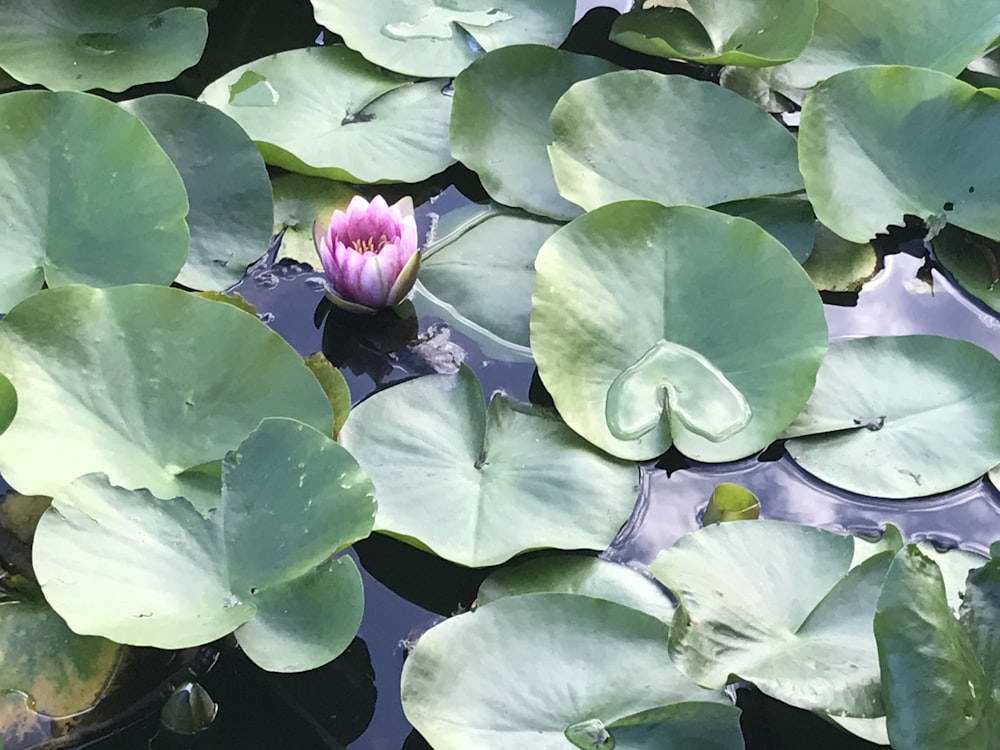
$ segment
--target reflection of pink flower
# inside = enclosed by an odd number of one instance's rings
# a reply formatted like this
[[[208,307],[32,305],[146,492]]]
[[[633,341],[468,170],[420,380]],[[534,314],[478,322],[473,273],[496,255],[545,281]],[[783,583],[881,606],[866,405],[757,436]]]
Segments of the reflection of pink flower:
[[[357,312],[368,312],[398,304],[412,288],[416,280],[420,257],[417,247],[417,232],[411,199],[407,196],[390,207],[379,194],[370,203],[358,195],[351,200],[346,211],[334,210],[325,234],[321,234],[319,225],[314,225],[314,241],[328,281],[327,295],[335,305]]]

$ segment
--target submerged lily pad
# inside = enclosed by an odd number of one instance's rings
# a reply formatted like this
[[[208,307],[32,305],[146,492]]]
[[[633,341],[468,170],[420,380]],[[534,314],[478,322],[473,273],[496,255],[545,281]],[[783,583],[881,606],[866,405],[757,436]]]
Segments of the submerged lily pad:
[[[672,621],[675,608],[673,603],[660,585],[649,577],[623,564],[590,556],[561,554],[537,558],[501,568],[487,578],[480,587],[476,601],[480,607],[503,597],[539,593],[567,593],[613,601],[651,615],[668,624]]]
[[[20,91],[0,96],[0,208],[7,225],[0,242],[0,312],[5,312],[46,283],[49,287],[76,282],[102,287],[137,282],[170,284],[187,258],[188,232],[185,222],[188,204],[185,188],[177,169],[138,119],[112,103],[92,95],[69,92]]]
[[[171,80],[200,59],[207,40],[208,28],[206,11],[196,7],[173,7],[175,0],[103,0],[98,3],[82,3],[71,0],[7,0],[0,5],[0,66],[16,79],[27,84],[40,84],[48,88],[81,91],[96,88],[121,91],[138,84]]]
[[[666,204],[688,204],[704,206],[760,196],[793,192],[803,188],[797,164],[794,137],[758,107],[731,92],[709,82],[639,70],[613,72],[574,84],[559,100],[550,116],[554,140],[548,150],[560,194],[587,210],[616,201],[643,197]]]
[[[321,666],[343,651],[357,632],[364,604],[360,574],[350,557],[330,557],[370,533],[375,508],[371,483],[345,449],[313,428],[290,419],[267,419],[222,462],[222,490],[216,506],[205,515],[183,498],[161,500],[142,490],[131,491],[112,486],[104,475],[86,474],[58,493],[35,531],[33,564],[47,600],[77,633],[102,635],[122,643],[176,649],[208,642],[235,630],[242,649],[259,665],[271,671],[300,671]]]
[[[752,222],[693,207],[667,207],[647,201],[628,201],[595,209],[556,232],[539,251],[531,320],[531,342],[541,377],[566,423],[598,447],[622,458],[645,459],[658,456],[674,443],[687,456],[706,462],[739,459],[767,446],[795,416],[810,393],[826,344],[826,327],[818,294],[788,250]]]
[[[497,50],[482,56],[456,78],[450,129],[450,142],[453,155],[478,174],[487,192],[501,203],[557,219],[568,220],[580,214],[582,210],[559,195],[546,149],[552,138],[549,115],[557,101],[573,83],[616,70],[616,66],[602,59],[534,45],[518,45]]]
[[[614,20],[610,36],[611,40],[628,48],[656,56],[687,59],[700,63],[751,66],[766,66],[791,60],[801,53],[811,38],[817,13],[817,0],[798,0],[792,3],[782,0],[690,0],[680,7],[656,7],[625,13]]]
[[[874,621],[888,715],[888,733],[893,747],[921,750],[955,747],[972,750],[995,750],[1000,729],[1000,701],[994,687],[1000,677],[1000,653],[996,641],[1000,626],[1000,561],[994,559],[971,573],[958,620],[946,600],[944,582],[939,568],[912,544],[898,554],[888,572]]]
[[[415,183],[448,167],[453,161],[448,145],[448,131],[452,97],[445,93],[446,79],[417,81],[380,69],[343,45],[331,45],[283,52],[251,62],[224,75],[201,92],[201,99],[235,119],[256,143],[266,162],[298,173],[351,182],[403,181]]]
[[[355,407],[341,432],[342,443],[354,454],[374,482],[380,507],[374,528],[465,566],[482,566],[500,563],[519,553],[538,548],[604,549],[612,540],[634,507],[638,481],[636,466],[608,458],[592,449],[549,411],[518,403],[498,393],[485,408],[481,388],[473,372],[464,366],[456,375],[429,375],[383,390]]]
[[[176,279],[179,283],[194,289],[223,290],[241,280],[247,266],[264,254],[271,234],[273,208],[270,184],[264,162],[253,143],[237,123],[214,108],[182,96],[159,94],[124,102],[122,106],[143,121],[178,169],[184,182],[190,205],[187,221],[190,232],[189,257]]]
[[[277,176],[272,181],[274,201],[274,234],[282,233],[281,245],[275,260],[289,258],[299,263],[304,263],[318,269],[320,265],[313,237],[313,227],[316,222],[327,225],[334,210],[338,209],[345,211],[352,197],[357,194],[356,189],[346,184],[316,177],[290,173]]]
[[[421,636],[403,666],[401,691],[404,713],[417,730],[436,750],[506,750],[512,747],[529,747],[540,750],[563,750],[569,746],[623,750],[660,750],[666,747],[698,747],[743,750],[737,711],[719,692],[698,687],[683,677],[672,664],[664,646],[668,633],[667,625],[654,617],[618,603],[571,594],[534,594],[501,598],[470,613],[451,618]]]
[[[945,267],[960,283],[962,289],[972,294],[995,310],[1000,310],[1000,290],[997,286],[1000,281],[1000,245],[997,241],[965,232],[954,227],[946,226],[933,240],[933,248],[937,257]]]
[[[868,280],[872,279],[878,270],[878,259],[875,251],[870,242],[854,243],[844,239],[817,222],[815,229],[815,241],[809,256],[803,263],[803,267],[818,290],[837,292],[858,292]]]
[[[702,526],[718,523],[750,520],[754,520],[759,517],[761,506],[760,502],[756,495],[748,489],[738,484],[730,482],[722,482],[715,487],[710,497],[702,519]]]
[[[353,0],[311,0],[317,21],[344,39],[347,45],[384,68],[419,77],[456,76],[483,52],[514,44],[539,44],[555,47],[562,43],[572,26],[575,8],[575,0],[547,0],[543,3],[526,0],[464,0],[460,3],[431,0],[370,0],[361,12]]]
[[[910,336],[857,338],[832,342],[817,378],[815,391],[794,423],[786,431],[788,452],[804,469],[831,484],[860,494],[891,498],[907,498],[947,491],[977,478],[1000,462],[1000,362],[989,352],[969,342],[939,336],[915,335]]]
[[[882,716],[878,658],[871,623],[883,579],[894,556],[889,552],[878,553],[852,569],[855,546],[853,538],[811,527],[775,521],[761,520],[709,526],[688,534],[656,557],[649,570],[680,599],[670,634],[670,652],[675,664],[694,681],[710,687],[723,687],[734,675],[753,683],[766,694],[800,708],[868,718]]]
[[[306,365],[316,378],[326,395],[332,409],[334,417],[332,438],[336,439],[348,416],[351,408],[351,396],[349,388],[345,379],[338,369],[331,364],[321,352],[315,352],[304,359]]]
[[[0,641],[4,646],[0,653],[0,696],[12,691],[22,694],[28,703],[21,711],[14,708],[16,714],[40,714],[46,717],[61,718],[81,713],[91,708],[104,696],[123,663],[127,650],[120,645],[101,638],[78,635],[47,605],[36,590],[32,596],[22,596],[15,592],[12,598],[0,597]],[[0,743],[11,723],[17,725],[20,721],[0,721]]]
[[[461,211],[464,222],[457,216],[447,216],[449,225],[457,224],[456,229],[426,246],[422,254],[420,280],[425,290],[471,323],[478,325],[502,340],[525,347],[529,346],[529,323],[532,289],[535,279],[534,262],[539,248],[561,225],[554,222],[494,205],[484,207],[476,205]]]
[[[897,66],[878,66],[847,71],[827,79],[812,92],[803,106],[799,136],[799,156],[807,192],[819,220],[843,238],[859,243],[866,242],[891,224],[902,224],[904,215],[911,214],[939,227],[947,222],[995,239],[1000,239],[1000,213],[996,210],[1000,197],[1000,157],[992,146],[1000,139],[1000,100],[941,72]],[[946,143],[962,143],[963,148],[956,150],[941,147]]]
[[[17,410],[17,393],[10,381],[0,373],[0,435],[4,432],[13,420]]]
[[[328,434],[332,431],[331,409],[322,390],[295,350],[258,320],[230,304],[207,300],[180,290],[154,286],[136,285],[100,290],[74,284],[47,290],[25,300],[0,321],[0,370],[16,387],[20,406],[12,424],[0,438],[0,472],[21,493],[53,495],[76,477],[93,472],[106,473],[112,483],[128,488],[147,487],[156,497],[169,498],[191,491],[184,472],[190,467],[218,460],[243,440],[266,416],[284,416],[298,419]]]

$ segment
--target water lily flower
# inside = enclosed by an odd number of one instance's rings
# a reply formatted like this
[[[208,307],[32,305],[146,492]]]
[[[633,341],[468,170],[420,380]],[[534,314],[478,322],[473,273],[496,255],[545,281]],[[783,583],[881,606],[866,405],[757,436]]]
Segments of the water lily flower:
[[[370,203],[359,195],[351,199],[346,211],[334,210],[325,233],[317,222],[313,227],[314,242],[328,280],[327,296],[335,305],[353,312],[371,312],[400,303],[413,287],[419,270],[420,254],[417,249],[417,232],[411,197],[405,197],[391,206],[379,194]]]

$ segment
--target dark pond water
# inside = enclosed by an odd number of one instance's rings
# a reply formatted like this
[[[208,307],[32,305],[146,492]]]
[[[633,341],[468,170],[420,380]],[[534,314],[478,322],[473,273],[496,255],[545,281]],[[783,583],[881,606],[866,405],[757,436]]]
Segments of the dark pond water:
[[[103,748],[276,748],[378,750],[415,750],[428,747],[406,722],[400,705],[399,678],[407,641],[440,619],[470,606],[485,571],[468,570],[442,561],[387,538],[376,536],[359,544],[350,552],[361,564],[366,596],[365,614],[358,637],[344,655],[322,669],[296,676],[263,673],[225,643],[213,668],[200,673],[200,680],[221,707],[210,730],[190,739],[158,731],[155,715],[92,746]],[[777,444],[763,456],[725,465],[690,464],[674,454],[642,467],[643,481],[635,512],[605,555],[616,560],[647,562],[661,549],[698,525],[698,516],[715,484],[725,480],[745,485],[761,497],[763,516],[843,530],[874,533],[891,521],[910,538],[930,538],[944,545],[983,551],[1000,535],[1000,494],[984,479],[945,494],[912,501],[882,501],[846,493],[813,479],[795,466]],[[261,317],[303,355],[322,350],[347,378],[355,402],[392,383],[421,374],[453,371],[462,361],[476,371],[487,395],[498,389],[524,400],[547,403],[547,397],[528,358],[506,361],[489,356],[481,344],[435,314],[426,300],[414,299],[415,315],[402,320],[391,313],[365,319],[327,309],[317,275],[309,267],[264,258],[235,289],[256,305]],[[934,333],[971,340],[1000,356],[1000,319],[966,294],[926,259],[922,244],[910,242],[884,258],[884,267],[855,297],[825,305],[831,337],[879,334]],[[749,691],[740,691],[749,750],[826,747],[844,749],[875,747],[842,733],[807,713],[778,704]],[[442,213],[469,201],[454,186],[418,210],[421,232],[427,234],[432,213]],[[281,23],[303,38],[277,48],[304,45],[316,37],[309,18],[286,19],[302,12],[300,2]],[[587,17],[600,37],[613,13],[599,8]],[[474,199],[481,195],[465,174],[451,170]],[[576,33],[569,44],[594,53],[594,44],[580,37],[586,30]]]

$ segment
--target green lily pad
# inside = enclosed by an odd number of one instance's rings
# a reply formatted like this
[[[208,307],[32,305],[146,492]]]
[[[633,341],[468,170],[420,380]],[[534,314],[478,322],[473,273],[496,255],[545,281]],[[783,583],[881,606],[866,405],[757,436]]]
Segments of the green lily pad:
[[[184,470],[220,458],[244,439],[266,416],[284,416],[298,419],[329,435],[332,429],[330,406],[320,386],[293,349],[257,319],[230,304],[207,300],[176,289],[138,284],[103,290],[74,285],[49,289],[25,300],[0,321],[0,370],[16,387],[20,404],[13,422],[0,439],[0,473],[23,494],[54,495],[75,478],[95,471],[107,474],[113,484],[130,488],[147,487],[156,497],[171,498],[192,491]]]
[[[206,10],[195,7],[172,7],[172,0],[104,0],[99,3],[80,3],[73,0],[9,0],[0,5],[0,66],[16,79],[27,84],[40,84],[48,88],[81,91],[96,88],[121,91],[138,84],[171,80],[200,60],[207,40],[208,27]]]
[[[802,179],[797,166],[794,137],[763,111],[740,96],[708,82],[642,70],[613,72],[575,84],[560,98],[550,116],[554,139],[548,152],[560,194],[587,210],[620,200],[646,198],[666,204],[686,204],[706,206],[748,198],[802,190]]]
[[[456,78],[450,129],[451,153],[465,165],[477,172],[487,192],[501,203],[560,220],[568,220],[580,214],[582,209],[559,195],[546,149],[552,138],[549,115],[557,101],[573,83],[619,69],[603,59],[534,45],[518,45],[489,52],[475,61]]]
[[[503,597],[540,593],[566,593],[613,601],[653,616],[669,625],[673,618],[675,607],[660,585],[645,575],[623,564],[583,555],[551,555],[503,567],[488,577],[480,586],[476,600],[480,607]]]
[[[795,60],[776,68],[761,70],[765,75],[769,74],[779,90],[794,97],[796,91],[803,92],[822,80],[849,69],[882,64],[906,65],[937,70],[954,77],[971,61],[983,52],[1000,33],[1000,7],[977,0],[957,0],[948,4],[927,0],[897,0],[890,4],[858,0],[820,0],[812,40]]]
[[[882,716],[878,658],[871,623],[882,582],[894,555],[883,551],[851,569],[855,546],[853,538],[811,527],[766,520],[741,523],[715,524],[688,534],[656,557],[649,570],[680,599],[672,627],[669,646],[674,663],[693,680],[708,687],[723,687],[734,675],[754,683],[766,694],[797,707],[865,718]]]
[[[817,378],[815,391],[794,423],[786,431],[786,450],[805,470],[838,487],[866,495],[891,498],[917,497],[946,491],[976,479],[1000,462],[1000,362],[991,353],[969,342],[937,336],[915,335],[910,336],[857,338],[832,342]]]
[[[826,346],[826,326],[818,293],[788,250],[752,222],[693,207],[666,207],[645,200],[608,205],[578,218],[554,234],[539,251],[531,317],[531,342],[541,377],[566,423],[589,441],[613,455],[633,459],[655,458],[674,443],[688,457],[704,461],[730,461],[763,449],[792,421],[809,395]]]
[[[947,225],[932,240],[934,251],[940,261],[961,285],[962,289],[974,295],[995,310],[1000,310],[1000,288],[996,288],[1000,278],[1000,243],[981,236],[971,234]]]
[[[190,235],[189,257],[176,280],[192,289],[223,290],[241,280],[247,266],[264,254],[271,235],[273,209],[270,184],[264,162],[253,143],[237,123],[214,108],[185,97],[161,94],[124,102],[122,106],[143,121],[179,170],[187,191],[190,208],[187,218]]]
[[[305,363],[316,378],[326,395],[332,409],[334,417],[332,438],[336,439],[348,416],[351,408],[351,396],[349,388],[345,379],[338,369],[331,364],[321,352],[315,352],[304,359]]]
[[[834,292],[857,292],[874,276],[878,269],[878,260],[875,250],[869,242],[855,243],[845,240],[817,222],[815,229],[815,241],[811,252],[803,264],[804,269],[810,277],[817,289]]]
[[[532,289],[535,279],[534,261],[540,247],[561,225],[554,222],[494,205],[485,207],[474,205],[460,212],[465,220],[448,215],[449,224],[456,224],[456,229],[427,245],[422,253],[420,279],[425,291],[441,302],[453,308],[458,314],[502,340],[525,347],[529,346],[529,323]]]
[[[17,393],[10,381],[0,373],[0,435],[4,432],[13,420],[17,410]]]
[[[464,0],[460,3],[431,0],[370,0],[362,10],[350,0],[311,0],[317,21],[328,29],[341,36],[348,45],[376,64],[388,69],[419,77],[454,77],[483,52],[514,44],[538,44],[556,47],[567,37],[573,22],[575,5],[574,0],[548,0],[544,4],[526,0],[505,0],[501,4],[483,0]]]
[[[404,713],[416,729],[436,750],[506,750],[514,746],[542,750],[563,750],[569,746],[623,750],[656,750],[694,746],[722,750],[743,750],[737,711],[719,692],[701,688],[686,680],[672,664],[664,646],[669,627],[656,618],[617,603],[573,594],[537,594],[502,598],[474,611],[447,620],[421,636],[404,664],[401,689]],[[692,723],[704,733],[692,738]]]
[[[341,432],[342,443],[354,454],[374,482],[380,507],[374,528],[465,566],[482,566],[500,563],[519,553],[538,548],[603,549],[611,542],[635,505],[638,478],[635,466],[617,461],[596,452],[547,410],[520,404],[498,393],[486,409],[481,388],[473,372],[465,366],[455,375],[429,375],[383,390],[355,407]]]
[[[690,0],[681,7],[654,7],[622,14],[613,22],[610,39],[621,45],[644,53],[663,57],[688,59],[699,63],[751,66],[767,66],[791,60],[800,54],[811,38],[818,8],[816,0],[806,0],[790,3],[785,0],[725,0],[721,2],[710,0]]]
[[[322,433],[295,420],[268,418],[223,460],[221,497],[206,515],[182,497],[162,501],[143,490],[132,491],[112,486],[104,475],[86,474],[57,494],[35,532],[33,563],[46,599],[77,633],[102,635],[122,643],[176,649],[208,642],[235,630],[242,649],[265,670],[288,672],[316,668],[337,656],[355,636],[362,615],[363,595],[360,574],[350,557],[330,557],[370,533],[375,510],[372,485],[348,452]]]
[[[22,91],[0,95],[0,120],[5,124],[0,133],[0,212],[6,216],[7,227],[0,242],[0,312],[5,312],[44,284],[84,283],[101,287],[138,282],[171,284],[187,257],[188,231],[185,222],[188,205],[184,184],[174,165],[137,118],[98,96],[68,92]]]
[[[715,487],[710,497],[702,519],[703,526],[717,523],[750,520],[754,520],[759,517],[761,506],[760,501],[754,493],[741,485],[729,482],[722,482]]]
[[[1000,651],[996,638],[1000,628],[1000,561],[993,560],[971,573],[959,619],[955,617],[945,595],[945,587],[940,568],[911,544],[898,554],[888,572],[874,621],[882,672],[889,738],[893,747],[920,750],[953,747],[974,750],[997,750],[999,733],[1000,700],[993,687],[1000,681]]]
[[[798,197],[771,197],[749,199],[712,206],[713,210],[733,216],[740,216],[755,222],[785,246],[797,261],[804,264],[811,252],[816,241],[816,232],[815,219],[811,206],[804,196]]]
[[[127,650],[120,645],[101,638],[76,635],[36,592],[34,596],[20,596],[15,592],[13,598],[0,599],[0,643],[5,644],[0,656],[0,696],[12,690],[23,695],[28,702],[18,713],[28,714],[27,719],[36,714],[54,718],[68,717],[89,710],[102,698],[122,666]],[[0,723],[0,739],[2,739],[11,722],[4,721]]]
[[[840,236],[857,243],[866,242],[891,224],[902,224],[904,214],[912,214],[938,227],[947,222],[995,239],[1000,239],[1000,214],[996,209],[1000,196],[1000,160],[990,146],[1000,138],[1000,101],[945,74],[927,70],[895,66],[881,66],[852,70],[833,76],[816,87],[803,106],[799,136],[799,157],[807,191],[819,220]],[[963,143],[963,148],[956,151],[941,147],[945,143]]]
[[[200,98],[235,119],[254,140],[266,162],[293,172],[349,182],[420,181],[448,167],[453,161],[448,146],[448,131],[452,97],[445,94],[446,79],[417,81],[380,69],[342,44],[287,51],[251,62],[230,72],[208,86]]]
[[[313,237],[313,223],[328,224],[333,211],[337,209],[345,211],[352,197],[357,194],[356,189],[348,185],[317,177],[289,173],[277,176],[272,181],[274,204],[274,233],[283,232],[281,244],[275,260],[289,258],[299,263],[304,263],[316,268],[321,268]]]

